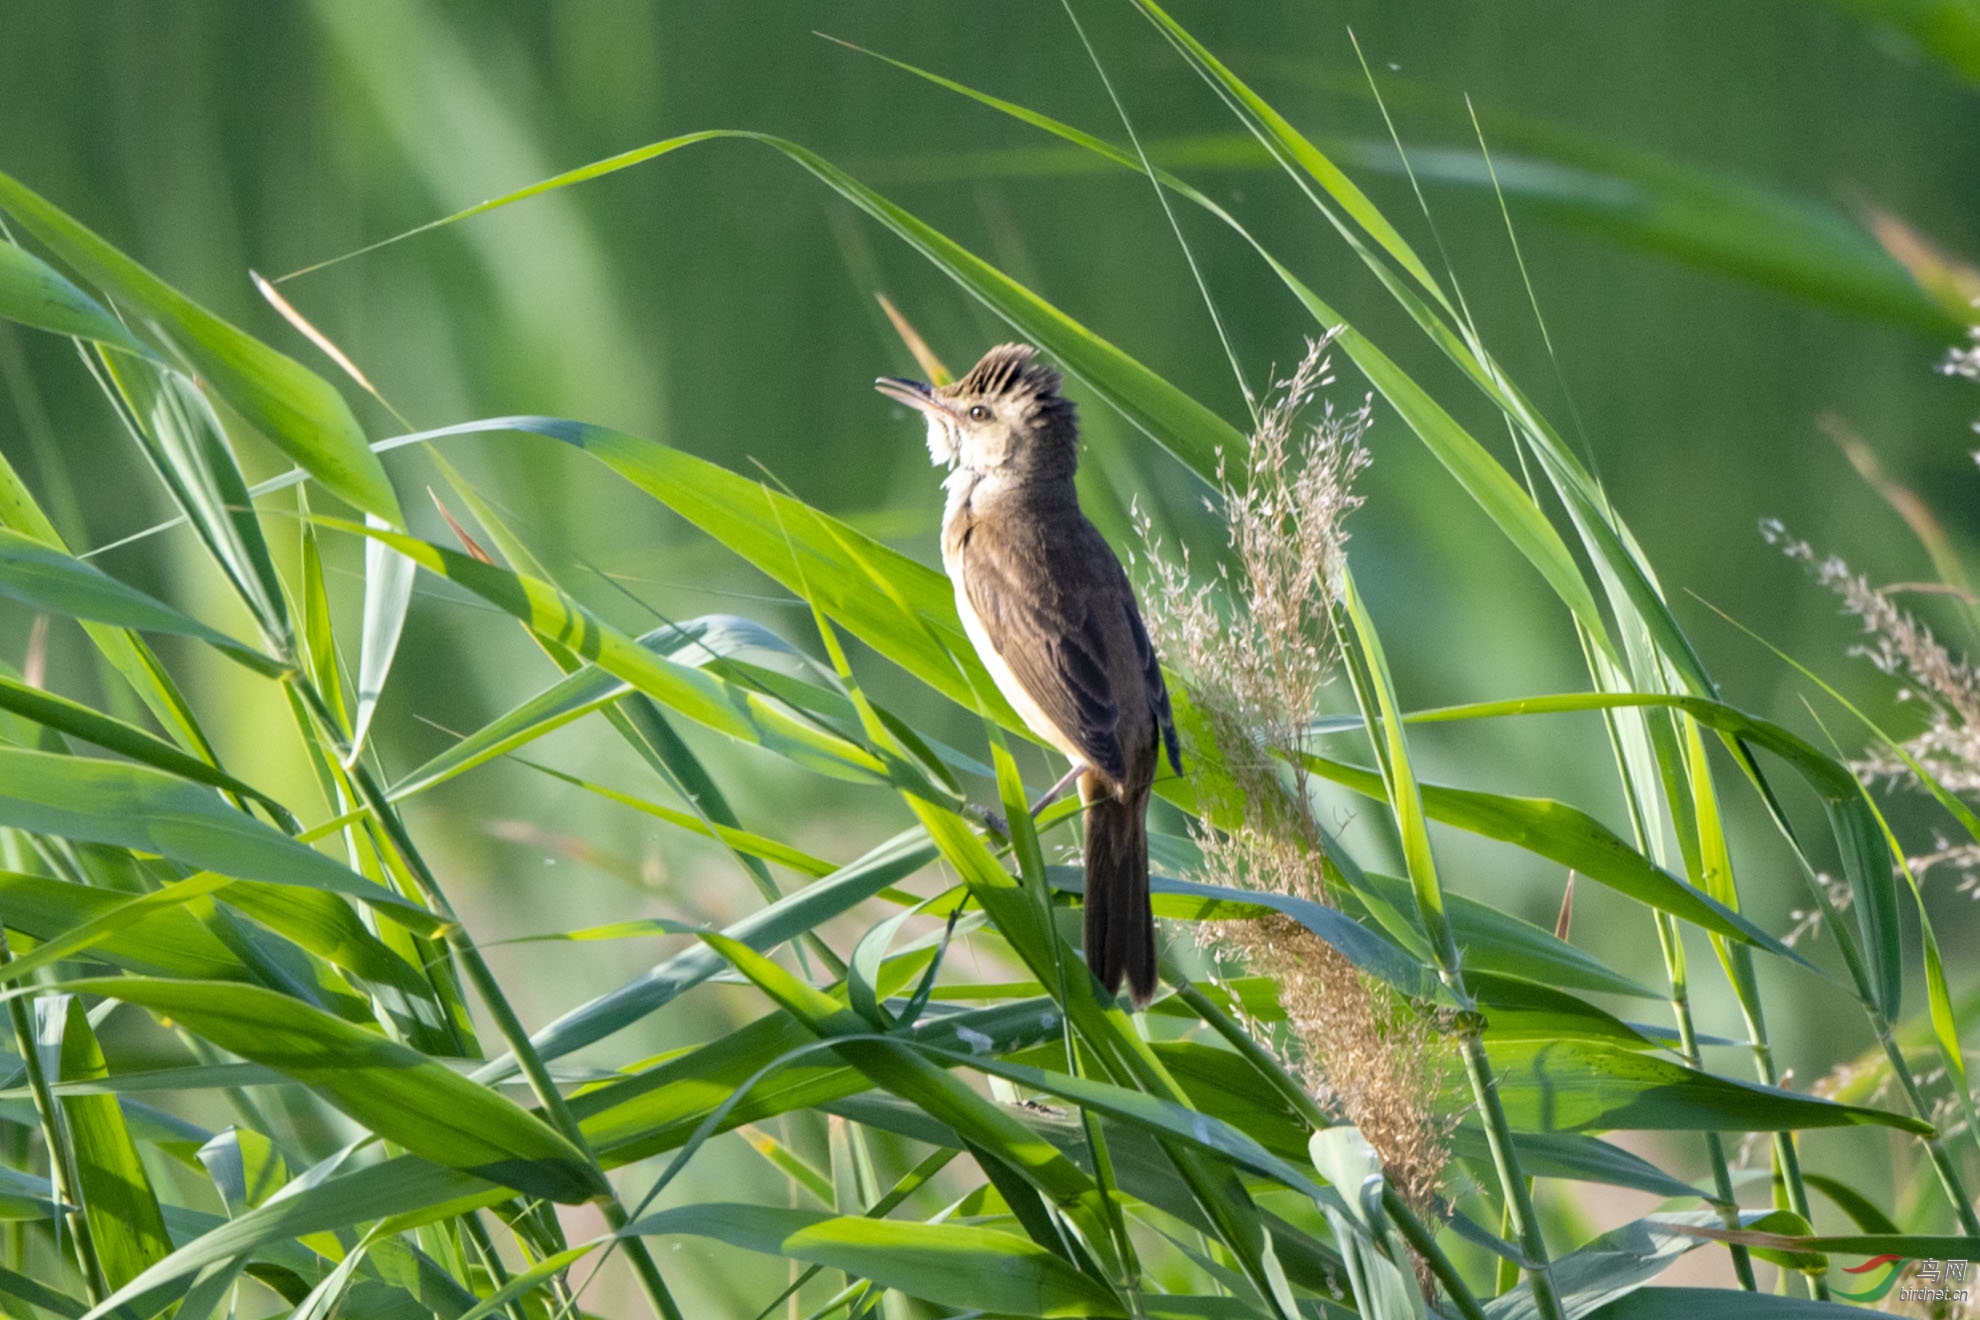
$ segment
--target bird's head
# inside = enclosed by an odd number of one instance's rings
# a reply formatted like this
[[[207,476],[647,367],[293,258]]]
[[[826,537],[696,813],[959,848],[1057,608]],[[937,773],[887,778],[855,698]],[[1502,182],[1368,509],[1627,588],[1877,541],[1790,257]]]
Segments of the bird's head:
[[[932,463],[1016,479],[1070,476],[1076,465],[1076,427],[1073,404],[1059,395],[1060,373],[1037,361],[1035,348],[1014,342],[992,348],[966,375],[948,385],[934,386],[905,378],[883,377],[875,381],[876,390],[925,414],[928,426],[927,441]]]

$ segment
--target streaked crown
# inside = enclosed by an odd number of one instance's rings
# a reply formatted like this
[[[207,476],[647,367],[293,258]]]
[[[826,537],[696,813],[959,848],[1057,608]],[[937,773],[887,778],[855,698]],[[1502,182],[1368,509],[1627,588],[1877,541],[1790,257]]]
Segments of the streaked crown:
[[[1012,342],[994,346],[961,378],[935,392],[964,410],[971,402],[1005,406],[1007,420],[1014,425],[1028,425],[1040,430],[1063,431],[1068,441],[1074,436],[1076,424],[1074,405],[1060,395],[1061,373],[1037,359],[1037,350],[1030,345]]]

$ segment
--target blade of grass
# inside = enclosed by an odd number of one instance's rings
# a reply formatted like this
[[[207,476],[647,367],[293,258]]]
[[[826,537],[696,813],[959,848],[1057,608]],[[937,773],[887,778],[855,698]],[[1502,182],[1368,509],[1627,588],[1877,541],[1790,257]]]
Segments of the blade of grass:
[[[181,746],[210,762],[218,760],[183,695],[141,638],[134,632],[85,620],[81,626],[110,670],[120,676],[164,728],[175,737]],[[61,555],[68,554],[66,545],[4,454],[0,454],[0,525]]]
[[[0,205],[77,272],[132,310],[142,336],[169,355],[181,357],[188,369],[339,497],[396,525],[403,521],[393,489],[341,395],[320,377],[200,307],[12,177],[0,174]]]
[[[222,421],[195,383],[177,373],[111,353],[100,353],[91,366],[106,394],[112,397],[128,430],[259,627],[268,647],[285,658],[294,647],[284,594],[243,477],[227,441]]]
[[[1405,860],[1441,978],[1467,1012],[1471,1007],[1431,850],[1421,794],[1411,764],[1392,680],[1377,635],[1350,573],[1343,575],[1343,611],[1351,628],[1352,645],[1342,645],[1346,666],[1371,739],[1380,752],[1387,799],[1402,835]],[[1539,1314],[1552,1320],[1567,1320],[1551,1277],[1547,1249],[1512,1139],[1500,1090],[1476,1026],[1463,1032],[1460,1039],[1473,1098],[1483,1114],[1501,1190],[1520,1247],[1526,1258],[1525,1277]]]
[[[82,1191],[75,1147],[66,1139],[63,1112],[50,1087],[44,1063],[38,1019],[47,1017],[31,997],[15,995],[6,998],[16,1052],[28,1082],[48,1164],[54,1200],[66,1209],[53,1221],[71,1241],[86,1297],[99,1304],[109,1290]],[[12,962],[12,954],[4,929],[0,927],[0,968]]]
[[[80,1177],[79,1186],[106,1286],[117,1289],[170,1252],[171,1246],[157,1196],[115,1095],[71,1095],[61,1099],[65,1130]],[[81,1000],[67,994],[42,997],[35,1004],[41,1015],[41,1047],[59,1057],[62,1082],[100,1081],[108,1076],[107,1064]]]
[[[168,1016],[221,1047],[294,1077],[378,1134],[441,1164],[567,1203],[578,1203],[601,1193],[602,1181],[581,1154],[543,1121],[412,1050],[266,990],[229,983],[207,984],[130,977],[71,982],[68,988],[133,1003]]]

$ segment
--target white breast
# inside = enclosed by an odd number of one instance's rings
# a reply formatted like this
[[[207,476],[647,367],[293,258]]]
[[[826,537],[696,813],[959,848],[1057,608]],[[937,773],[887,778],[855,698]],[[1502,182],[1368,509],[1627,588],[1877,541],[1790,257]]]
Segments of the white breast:
[[[982,622],[963,588],[956,567],[948,566],[954,583],[957,608],[966,633],[998,689],[1029,728],[1075,762],[1084,764],[1085,758],[1071,742],[1063,737],[1018,680],[1008,665],[994,647]]]

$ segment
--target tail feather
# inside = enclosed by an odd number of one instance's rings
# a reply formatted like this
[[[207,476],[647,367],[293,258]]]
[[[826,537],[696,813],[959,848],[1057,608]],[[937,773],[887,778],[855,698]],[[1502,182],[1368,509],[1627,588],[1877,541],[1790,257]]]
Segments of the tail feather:
[[[1156,949],[1148,885],[1147,792],[1133,795],[1123,803],[1104,790],[1089,794],[1083,779],[1082,796],[1087,798],[1085,814],[1085,855],[1084,946],[1088,965],[1110,994],[1118,993],[1124,978],[1136,1008],[1144,1006],[1153,995],[1156,981]]]

